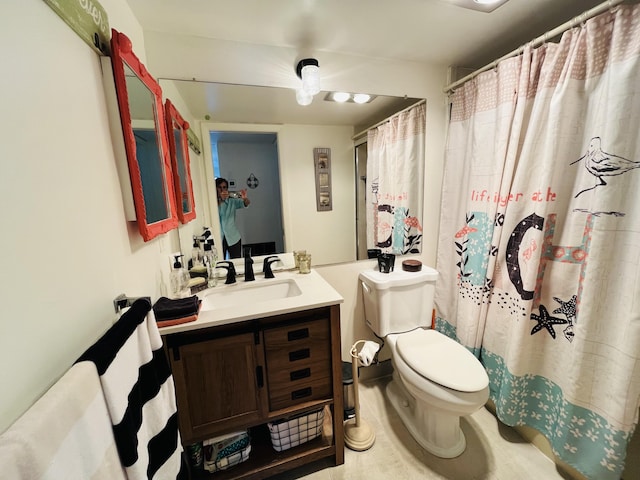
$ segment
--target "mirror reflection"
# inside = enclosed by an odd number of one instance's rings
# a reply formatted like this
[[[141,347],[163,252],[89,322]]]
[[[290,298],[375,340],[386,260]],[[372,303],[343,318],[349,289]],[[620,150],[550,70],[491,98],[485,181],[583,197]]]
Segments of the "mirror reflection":
[[[151,224],[160,221],[169,217],[170,211],[169,195],[167,190],[168,180],[165,176],[162,154],[162,143],[158,140],[157,115],[153,93],[148,88],[125,62],[124,68],[131,118],[131,124],[135,141],[135,154],[140,171],[144,201],[146,223]]]
[[[130,40],[122,33],[112,29],[112,66],[129,173],[136,214],[138,228],[144,241],[148,241],[176,227],[177,222],[171,165],[169,159],[164,111],[160,86],[149,73],[133,52]]]
[[[220,176],[230,181],[229,190],[246,189],[252,205],[239,212],[236,218],[242,237],[242,245],[253,244],[270,252],[274,243],[277,253],[302,249],[312,252],[315,265],[350,262],[367,257],[365,227],[356,228],[356,224],[363,225],[366,220],[363,202],[356,203],[356,191],[362,198],[365,190],[366,155],[359,155],[359,169],[357,173],[356,146],[366,151],[366,129],[417,103],[421,99],[378,96],[369,104],[341,103],[325,100],[329,92],[319,92],[311,105],[303,107],[296,103],[295,93],[292,89],[161,79],[160,84],[170,83],[178,91],[194,117],[202,120],[203,159],[207,170],[209,195],[215,191],[214,178]],[[317,211],[313,151],[317,147],[331,149],[333,205],[331,211]],[[212,227],[220,233],[217,223],[218,213],[211,211]],[[268,153],[258,154],[259,144],[268,145]],[[263,233],[270,228],[273,232],[264,235],[252,234],[251,229]],[[248,165],[240,166],[244,160]]]
[[[183,224],[195,218],[196,214],[192,184],[187,136],[186,132],[190,125],[185,121],[171,101],[168,98],[165,102],[167,125],[169,133],[169,147],[171,159],[178,216],[180,220]]]

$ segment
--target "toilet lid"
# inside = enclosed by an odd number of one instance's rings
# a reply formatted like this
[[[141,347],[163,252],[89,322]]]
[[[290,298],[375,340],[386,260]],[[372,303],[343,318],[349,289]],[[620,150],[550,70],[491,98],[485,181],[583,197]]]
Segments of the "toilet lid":
[[[488,386],[489,380],[484,368],[474,355],[463,346],[457,342],[436,331],[419,328],[399,335],[397,339],[397,349],[403,360],[417,373],[429,380],[451,389],[462,392],[478,392]]]

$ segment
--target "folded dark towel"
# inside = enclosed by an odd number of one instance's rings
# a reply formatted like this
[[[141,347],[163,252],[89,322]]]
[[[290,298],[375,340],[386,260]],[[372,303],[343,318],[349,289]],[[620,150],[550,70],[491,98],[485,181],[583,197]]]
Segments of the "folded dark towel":
[[[200,307],[200,299],[194,295],[189,297],[180,299],[171,299],[164,297],[159,298],[157,302],[153,306],[153,310],[157,321],[164,320],[170,320],[197,315]]]

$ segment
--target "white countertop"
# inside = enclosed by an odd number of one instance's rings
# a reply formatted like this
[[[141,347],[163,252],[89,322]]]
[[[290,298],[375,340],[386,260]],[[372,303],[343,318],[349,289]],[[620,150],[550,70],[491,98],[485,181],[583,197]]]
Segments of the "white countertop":
[[[275,279],[266,279],[260,275],[256,275],[255,281],[245,283],[243,277],[238,277],[236,283],[229,285],[219,284],[215,287],[201,291],[197,295],[202,299],[210,292],[222,293],[226,290],[240,291],[244,286],[252,287],[280,280],[293,279],[301,291],[299,295],[283,298],[253,302],[249,291],[247,295],[246,302],[226,308],[215,308],[211,310],[201,310],[196,321],[173,326],[160,328],[160,334],[164,335],[235,323],[247,320],[272,316],[342,303],[345,299],[325,280],[313,269],[310,274],[301,274],[297,271],[285,271],[275,272]]]

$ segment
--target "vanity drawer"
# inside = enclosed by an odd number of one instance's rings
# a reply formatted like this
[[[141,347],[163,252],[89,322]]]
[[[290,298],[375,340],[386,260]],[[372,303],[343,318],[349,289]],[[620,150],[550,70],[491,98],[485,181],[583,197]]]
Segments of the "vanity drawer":
[[[328,319],[320,319],[307,322],[302,322],[265,330],[264,335],[268,382],[270,410],[284,408],[307,401],[332,397],[330,336],[329,323]]]

